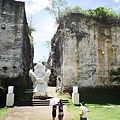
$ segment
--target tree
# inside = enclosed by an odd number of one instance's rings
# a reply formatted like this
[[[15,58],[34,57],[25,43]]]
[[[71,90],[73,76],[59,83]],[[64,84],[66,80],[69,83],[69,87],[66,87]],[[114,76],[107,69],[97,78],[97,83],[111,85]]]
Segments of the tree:
[[[106,18],[107,20],[114,19],[119,19],[120,17],[120,15],[116,13],[114,9],[110,8],[105,8],[100,6],[100,7],[95,8],[97,9],[92,9],[84,10],[84,13],[88,15],[90,15],[94,17],[102,18]]]
[[[82,10],[83,8],[78,5],[76,5],[72,7],[68,6],[67,6],[63,12],[63,16],[64,15],[72,13],[82,13],[84,11]]]
[[[57,23],[61,22],[59,21],[65,8],[67,5],[66,1],[64,0],[49,0],[50,5],[45,8],[46,12],[47,11],[55,18],[56,22]]]
[[[37,30],[33,27],[33,17],[31,16],[29,17],[28,18],[28,23],[29,33],[30,35]]]
[[[29,29],[29,34],[31,35],[33,31],[34,33],[36,30],[34,27],[29,25],[28,27]]]
[[[44,45],[49,51],[50,53],[51,47],[51,42],[48,40],[46,40],[44,44]]]

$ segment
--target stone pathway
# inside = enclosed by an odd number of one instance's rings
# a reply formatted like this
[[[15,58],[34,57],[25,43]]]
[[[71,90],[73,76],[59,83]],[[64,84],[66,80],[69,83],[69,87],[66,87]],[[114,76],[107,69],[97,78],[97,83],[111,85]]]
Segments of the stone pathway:
[[[0,119],[1,120],[52,120],[51,112],[52,108],[51,106],[37,106],[33,107],[20,107],[10,108],[8,112],[6,113],[4,117]],[[69,112],[68,111],[66,107],[64,105],[64,115],[65,113],[64,118],[64,120],[73,120],[75,119],[74,115]]]
[[[52,111],[52,107],[50,106],[34,106],[32,107],[28,106],[24,107],[26,106],[22,107],[19,107],[9,108],[9,111],[2,117],[4,118],[0,118],[0,120],[52,120],[51,111]],[[64,120],[75,120],[75,116],[67,110],[66,106],[64,106]],[[48,92],[49,90],[49,96],[54,97],[56,97],[57,96],[55,92],[55,88],[53,87],[49,87]],[[56,119],[57,120],[58,120],[57,116]]]

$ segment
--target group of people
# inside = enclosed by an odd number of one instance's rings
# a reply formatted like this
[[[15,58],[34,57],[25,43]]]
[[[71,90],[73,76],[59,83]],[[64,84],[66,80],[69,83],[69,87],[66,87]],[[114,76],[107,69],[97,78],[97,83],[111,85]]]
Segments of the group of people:
[[[57,105],[58,107],[58,120],[63,120],[64,113],[63,112],[63,106],[62,99],[61,98],[59,102],[58,103],[58,104],[53,105],[52,110],[52,116],[53,120],[55,120],[56,116]]]
[[[63,112],[63,106],[62,99],[61,98],[59,102],[58,103],[58,104],[53,105],[52,110],[52,116],[53,120],[55,120],[56,116],[57,105],[58,107],[58,120],[63,120],[64,113]],[[79,113],[80,117],[80,120],[87,120],[87,112],[90,112],[90,109],[89,111],[85,105],[85,102],[82,102],[82,106],[81,104]]]

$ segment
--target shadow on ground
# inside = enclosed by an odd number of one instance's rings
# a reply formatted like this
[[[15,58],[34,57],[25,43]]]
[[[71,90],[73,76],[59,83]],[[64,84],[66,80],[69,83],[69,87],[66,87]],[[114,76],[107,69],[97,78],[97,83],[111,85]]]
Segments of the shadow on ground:
[[[104,87],[90,88],[92,87],[84,88],[79,88],[80,100],[80,102],[84,101],[89,104],[94,104],[107,105],[109,104],[120,105],[120,86],[114,87],[115,86],[111,87]]]

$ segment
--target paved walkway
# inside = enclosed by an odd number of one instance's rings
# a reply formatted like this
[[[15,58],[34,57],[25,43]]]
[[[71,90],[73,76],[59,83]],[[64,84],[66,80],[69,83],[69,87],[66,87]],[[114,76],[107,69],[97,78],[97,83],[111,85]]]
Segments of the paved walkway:
[[[35,106],[31,107],[29,106],[25,106],[23,107],[18,107],[10,108],[8,112],[2,117],[4,118],[0,118],[0,120],[52,120],[51,114],[52,108],[51,106]],[[64,106],[64,120],[75,120],[75,116],[67,110],[66,106]],[[57,94],[55,92],[55,88],[53,87],[49,87],[48,89],[49,93],[48,91],[48,96],[53,97],[57,97]],[[56,119],[57,120],[58,120],[57,116]]]

